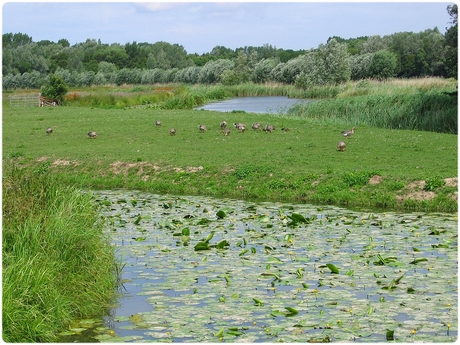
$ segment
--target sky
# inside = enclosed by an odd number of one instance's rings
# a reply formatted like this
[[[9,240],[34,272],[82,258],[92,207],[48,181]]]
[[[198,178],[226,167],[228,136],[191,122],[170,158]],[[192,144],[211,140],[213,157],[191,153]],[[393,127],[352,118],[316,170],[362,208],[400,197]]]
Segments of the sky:
[[[154,43],[160,41],[181,45],[189,53],[203,54],[209,52],[216,46],[223,46],[232,49],[247,46],[261,46],[269,44],[277,48],[298,50],[316,48],[321,44],[326,44],[329,37],[338,36],[347,39],[361,36],[386,35],[404,31],[416,33],[437,27],[443,35],[452,20],[445,9],[454,2],[212,2],[12,2],[2,3],[2,33],[22,33],[31,36],[34,42],[43,40],[57,41],[64,38],[72,45],[91,39],[101,40],[104,44],[141,42]]]

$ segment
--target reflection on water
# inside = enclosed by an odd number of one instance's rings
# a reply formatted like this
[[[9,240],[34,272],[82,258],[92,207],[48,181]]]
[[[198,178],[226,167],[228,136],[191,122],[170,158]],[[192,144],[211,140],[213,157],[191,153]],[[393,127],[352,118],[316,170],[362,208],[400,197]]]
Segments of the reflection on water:
[[[261,113],[282,114],[286,113],[290,108],[299,103],[309,102],[309,100],[301,99],[294,99],[283,96],[260,96],[258,97],[241,97],[225,100],[208,103],[208,104],[195,108],[197,110],[208,110],[224,112],[243,111],[250,113]]]

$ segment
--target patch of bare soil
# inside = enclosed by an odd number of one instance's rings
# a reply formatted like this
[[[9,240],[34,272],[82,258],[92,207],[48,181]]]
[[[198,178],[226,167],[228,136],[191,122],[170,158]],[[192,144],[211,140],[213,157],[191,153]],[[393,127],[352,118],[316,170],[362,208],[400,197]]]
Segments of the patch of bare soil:
[[[405,193],[403,195],[397,196],[398,201],[403,201],[407,199],[412,199],[420,201],[423,200],[430,200],[436,197],[436,193],[432,191],[425,191],[424,188],[426,183],[424,180],[414,181],[407,185],[405,189]],[[446,186],[453,187],[458,187],[458,178],[447,178],[443,180],[446,182]],[[457,200],[458,196],[458,192],[454,192],[452,196],[453,200]]]
[[[160,170],[160,167],[156,165],[144,162],[130,163],[129,163],[118,161],[115,162],[111,164],[111,169],[112,171],[115,175],[122,174],[125,176],[128,174],[129,170],[133,169],[138,169],[137,176],[141,176],[144,175],[145,170],[149,170],[150,171],[152,170],[156,172],[156,171]],[[145,176],[142,177],[145,179]]]
[[[369,183],[371,185],[379,184],[383,179],[383,177],[378,175],[375,175],[370,178]]]
[[[71,161],[67,160],[57,159],[52,164],[52,166],[67,166],[72,165],[76,166],[80,165],[80,163],[76,161]]]
[[[458,178],[447,178],[443,180],[446,182],[446,186],[453,187],[457,187],[458,185]]]

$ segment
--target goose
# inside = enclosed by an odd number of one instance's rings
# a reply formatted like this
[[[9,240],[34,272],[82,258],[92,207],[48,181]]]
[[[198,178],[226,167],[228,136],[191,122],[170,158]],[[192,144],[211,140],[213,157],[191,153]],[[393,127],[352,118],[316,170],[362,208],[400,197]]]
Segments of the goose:
[[[226,121],[222,121],[220,124],[220,128],[223,129],[225,129],[227,126],[227,122]]]
[[[206,130],[206,126],[204,125],[199,125],[198,127],[200,131],[201,132],[205,132]]]
[[[256,130],[260,130],[262,125],[259,123],[253,123],[252,125],[252,129]]]
[[[222,133],[225,135],[223,136],[228,136],[230,133],[230,128],[226,128]]]
[[[155,124],[157,126],[161,126],[161,124],[162,126],[161,121],[157,120]]]
[[[243,123],[238,123],[237,126],[235,126],[237,130],[239,130],[242,134],[246,129],[246,125],[242,124]]]
[[[169,133],[172,137],[173,136],[176,134],[176,131],[173,127],[172,129],[170,129]]]
[[[95,131],[90,131],[88,134],[89,138],[92,139],[96,138],[97,134]]]
[[[337,151],[341,151],[341,152],[345,151],[346,147],[346,143],[342,141],[340,141],[337,146]]]
[[[266,125],[265,129],[264,130],[271,133],[275,130],[275,126],[270,125]]]
[[[286,127],[282,127],[281,130],[287,132],[291,131],[290,130],[290,129]]]
[[[354,127],[349,131],[346,130],[341,132],[341,134],[347,138],[354,134],[354,130],[357,128]]]
[[[50,127],[49,126],[46,130],[46,132],[49,136],[53,131],[54,130]]]

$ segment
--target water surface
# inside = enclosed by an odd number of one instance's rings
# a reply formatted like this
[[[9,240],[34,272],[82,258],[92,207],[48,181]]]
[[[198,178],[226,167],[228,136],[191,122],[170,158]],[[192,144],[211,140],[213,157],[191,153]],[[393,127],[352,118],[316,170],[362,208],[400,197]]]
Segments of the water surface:
[[[299,103],[309,102],[309,100],[301,99],[294,99],[283,96],[259,96],[257,97],[239,97],[231,99],[213,102],[207,104],[196,108],[196,110],[210,110],[223,112],[242,111],[250,113],[261,113],[282,114],[286,113],[293,106]]]
[[[387,330],[393,330],[396,341],[453,342],[457,335],[457,247],[457,221],[455,216],[447,214],[357,212],[333,206],[323,206],[249,202],[237,200],[159,195],[133,191],[97,191],[97,198],[108,221],[107,231],[124,265],[120,298],[111,315],[95,323],[90,335],[82,331],[84,324],[74,326],[75,333],[83,334],[77,341],[208,342],[286,342],[348,341],[383,342],[387,340]],[[64,335],[60,342],[67,341]]]

